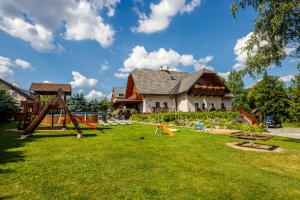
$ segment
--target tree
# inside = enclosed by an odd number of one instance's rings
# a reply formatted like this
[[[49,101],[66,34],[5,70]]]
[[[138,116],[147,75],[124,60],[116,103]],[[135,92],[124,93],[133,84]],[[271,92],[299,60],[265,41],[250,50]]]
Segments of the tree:
[[[78,94],[71,96],[68,100],[68,107],[71,112],[81,112],[86,111],[86,107],[87,103],[85,98],[84,98],[83,94]]]
[[[110,103],[107,99],[108,98],[106,98],[102,99],[99,103],[99,110],[102,111],[106,111],[106,110],[111,108],[111,104]]]
[[[5,90],[1,89],[0,90],[0,121],[6,120],[11,118],[17,113],[20,111],[20,108],[19,108],[14,100]]]
[[[85,111],[90,112],[98,112],[100,106],[99,105],[97,100],[95,99],[93,100],[92,100],[86,103],[86,107]]]
[[[289,111],[290,119],[293,121],[300,121],[300,73],[297,75],[296,75],[294,79],[293,79],[289,88],[289,95],[291,100],[290,102],[290,106]]]
[[[258,13],[258,17],[255,22],[254,31],[244,50],[247,52],[248,57],[246,63],[246,72],[253,76],[256,74],[264,73],[273,64],[280,66],[282,60],[288,57],[300,57],[300,0],[236,0],[231,6],[231,11],[234,17],[240,9],[244,9],[248,7],[254,8]],[[300,65],[298,61],[298,69]]]
[[[255,107],[259,109],[265,115],[271,115],[275,117],[276,119],[285,120],[288,115],[289,101],[286,89],[284,82],[279,79],[278,77],[274,76],[272,76],[264,75],[263,79],[250,88],[248,93],[247,96],[248,100],[251,99]]]
[[[234,96],[232,104],[233,109],[244,109],[248,111],[250,109],[246,102],[246,92],[244,88],[243,76],[244,76],[243,72],[231,71],[228,77],[227,85],[231,92]]]

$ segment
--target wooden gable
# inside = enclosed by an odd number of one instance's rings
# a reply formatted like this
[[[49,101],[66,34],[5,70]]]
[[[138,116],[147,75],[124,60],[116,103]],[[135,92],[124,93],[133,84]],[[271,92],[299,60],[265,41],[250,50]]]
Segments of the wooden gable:
[[[189,91],[188,93],[193,95],[208,96],[224,96],[225,94],[230,92],[223,81],[214,73],[204,73],[196,82]]]

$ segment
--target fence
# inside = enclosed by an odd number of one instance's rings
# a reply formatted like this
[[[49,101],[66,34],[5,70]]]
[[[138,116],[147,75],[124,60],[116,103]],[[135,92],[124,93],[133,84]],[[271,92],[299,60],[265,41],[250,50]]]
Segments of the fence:
[[[81,116],[83,117],[85,121],[92,123],[98,123],[98,119],[102,117],[104,113],[98,112],[75,112],[77,113],[72,113],[75,114],[77,116]],[[57,114],[50,114],[46,115],[42,122],[42,124],[52,124],[53,121],[53,124],[60,124],[63,122],[64,114],[60,114],[56,113]],[[71,123],[71,120],[67,114],[66,119],[66,123]]]

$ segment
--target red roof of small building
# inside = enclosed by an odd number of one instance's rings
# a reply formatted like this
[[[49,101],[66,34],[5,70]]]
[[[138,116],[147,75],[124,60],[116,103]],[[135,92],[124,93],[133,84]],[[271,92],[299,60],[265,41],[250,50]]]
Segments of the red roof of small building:
[[[65,84],[47,83],[32,83],[29,90],[34,93],[36,94],[45,95],[53,95],[57,93],[60,88],[66,95],[71,95],[72,89],[70,84]]]

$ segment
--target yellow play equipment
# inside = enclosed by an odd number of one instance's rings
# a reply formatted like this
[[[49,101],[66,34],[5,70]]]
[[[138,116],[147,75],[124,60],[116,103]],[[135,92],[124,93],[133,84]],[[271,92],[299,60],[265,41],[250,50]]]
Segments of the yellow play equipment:
[[[155,132],[155,134],[160,134],[158,133],[163,134],[165,132],[168,136],[173,137],[175,134],[172,132],[174,131],[178,131],[175,129],[173,129],[173,131],[168,128],[168,127],[162,124],[159,124]]]

